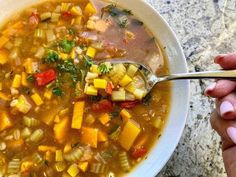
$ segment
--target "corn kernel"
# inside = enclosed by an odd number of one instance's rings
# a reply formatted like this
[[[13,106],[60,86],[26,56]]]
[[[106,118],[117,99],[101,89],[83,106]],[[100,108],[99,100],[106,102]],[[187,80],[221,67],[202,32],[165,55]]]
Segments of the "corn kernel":
[[[107,85],[107,81],[104,79],[94,79],[94,87],[98,89],[106,89]]]
[[[121,80],[119,83],[122,87],[125,87],[127,85],[131,82],[132,82],[132,78],[127,75],[125,75]]]
[[[78,166],[79,168],[82,172],[86,172],[86,171],[88,167],[88,162],[79,162]]]
[[[44,103],[40,96],[38,96],[40,95],[36,93],[31,96],[31,97],[33,101],[34,101],[37,106],[39,106],[43,104]]]
[[[96,49],[92,47],[88,47],[86,54],[88,56],[92,58],[94,58],[96,54]]]
[[[27,79],[27,73],[26,72],[22,72],[21,75],[21,84],[26,87],[29,85]]]
[[[99,75],[98,65],[94,65],[94,64],[90,67],[90,71],[93,73],[98,73]]]
[[[52,91],[49,89],[47,89],[44,93],[44,97],[49,100],[52,98]]]
[[[21,75],[17,74],[14,76],[14,78],[12,83],[12,87],[15,88],[19,88],[21,85]]]
[[[70,11],[73,15],[81,16],[82,15],[82,11],[80,7],[78,6],[73,6]]]
[[[56,150],[55,157],[55,161],[58,162],[63,161],[63,155],[61,150]]]
[[[110,121],[110,117],[108,113],[106,113],[102,114],[99,118],[99,121],[104,125],[108,123]]]

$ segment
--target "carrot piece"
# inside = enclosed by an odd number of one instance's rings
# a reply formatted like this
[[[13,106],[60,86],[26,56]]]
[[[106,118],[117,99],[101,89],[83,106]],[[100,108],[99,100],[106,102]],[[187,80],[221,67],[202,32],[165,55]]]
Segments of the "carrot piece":
[[[107,113],[102,114],[99,118],[99,121],[104,125],[108,123],[110,120],[110,115]]]
[[[95,128],[83,127],[81,129],[81,141],[82,143],[90,145],[92,147],[97,148],[98,136],[98,129]]]
[[[10,118],[8,114],[4,111],[0,111],[0,131],[2,131],[12,126],[12,123]]]
[[[82,124],[83,119],[84,109],[85,102],[83,101],[78,101],[80,102],[76,102],[74,106],[74,108],[72,120],[71,128],[78,129],[80,129]]]
[[[0,38],[0,48],[2,48],[9,40],[10,39],[4,36],[3,36],[1,37]]]
[[[55,139],[60,143],[62,143],[66,140],[68,132],[70,127],[69,126],[69,118],[67,117],[63,117],[65,118],[62,118],[60,122],[54,125],[54,129],[53,127]]]

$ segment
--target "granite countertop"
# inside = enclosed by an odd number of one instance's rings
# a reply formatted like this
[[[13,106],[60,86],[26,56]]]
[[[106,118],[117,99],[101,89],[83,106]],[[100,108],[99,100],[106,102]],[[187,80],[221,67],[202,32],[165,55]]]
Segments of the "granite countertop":
[[[219,53],[227,53],[236,51],[236,0],[150,0],[145,0],[149,3],[162,15],[174,30],[184,50],[188,65],[190,71],[212,70],[219,68],[213,64],[213,57]],[[226,176],[221,155],[220,139],[216,133],[211,128],[209,121],[209,117],[214,105],[213,100],[202,95],[205,88],[211,81],[207,80],[195,81],[191,81],[191,99],[187,123],[181,140],[174,154],[166,166],[158,176],[159,177],[226,177]]]

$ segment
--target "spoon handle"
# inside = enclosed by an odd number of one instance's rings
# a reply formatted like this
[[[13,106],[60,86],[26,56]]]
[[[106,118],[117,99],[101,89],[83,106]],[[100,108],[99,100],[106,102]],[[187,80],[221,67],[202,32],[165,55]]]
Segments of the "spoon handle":
[[[236,70],[220,70],[218,71],[213,71],[199,72],[187,73],[173,74],[168,76],[158,77],[158,81],[156,82],[160,82],[169,80],[173,80],[190,79],[198,79],[209,78],[209,79],[213,78],[220,79],[227,79],[236,80]]]

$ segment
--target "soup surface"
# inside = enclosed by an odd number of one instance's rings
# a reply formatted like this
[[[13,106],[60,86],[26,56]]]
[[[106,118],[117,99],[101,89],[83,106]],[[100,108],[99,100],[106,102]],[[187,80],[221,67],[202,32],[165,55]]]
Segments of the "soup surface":
[[[170,85],[166,83],[156,86],[151,93],[147,94],[143,74],[135,64],[114,64],[108,61],[98,63],[104,60],[122,58],[144,63],[159,75],[168,74],[167,62],[159,46],[140,20],[136,19],[130,10],[120,8],[115,5],[96,0],[91,2],[84,0],[79,1],[58,1],[48,2],[26,9],[8,21],[0,31],[0,176],[19,177],[46,177],[61,176],[65,177],[88,176],[98,176],[111,177],[124,175],[142,160],[146,158],[153,143],[160,137],[167,118],[170,105]]]

